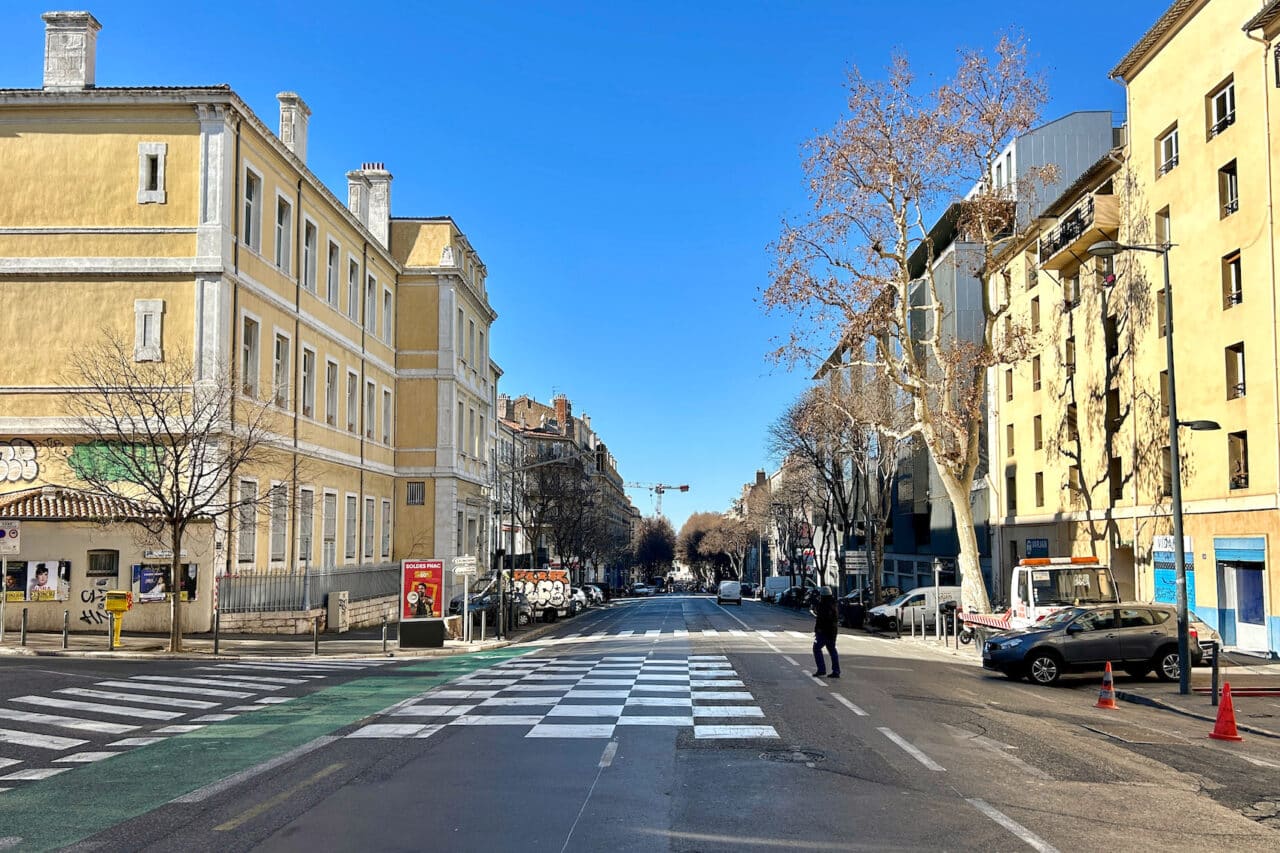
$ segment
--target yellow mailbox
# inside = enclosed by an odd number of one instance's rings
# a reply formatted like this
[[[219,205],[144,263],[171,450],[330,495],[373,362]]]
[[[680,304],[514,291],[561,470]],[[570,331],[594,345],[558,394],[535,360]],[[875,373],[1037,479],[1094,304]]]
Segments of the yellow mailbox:
[[[119,645],[123,614],[131,609],[133,601],[131,591],[107,591],[105,595],[104,609],[110,613],[115,614],[109,648],[114,649]]]

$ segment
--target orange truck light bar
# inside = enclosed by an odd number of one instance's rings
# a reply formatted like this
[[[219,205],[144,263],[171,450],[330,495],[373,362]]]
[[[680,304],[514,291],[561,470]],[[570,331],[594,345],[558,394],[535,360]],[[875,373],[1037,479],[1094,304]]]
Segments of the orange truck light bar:
[[[1079,557],[1064,557],[1034,558],[1020,559],[1019,566],[1050,565],[1090,564],[1095,565],[1099,564],[1098,558],[1091,556],[1083,556]]]

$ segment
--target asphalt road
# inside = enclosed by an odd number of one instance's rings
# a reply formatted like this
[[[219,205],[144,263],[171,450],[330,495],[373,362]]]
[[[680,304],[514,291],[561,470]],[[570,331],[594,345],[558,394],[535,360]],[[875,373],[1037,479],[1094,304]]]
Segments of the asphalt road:
[[[841,635],[842,679],[813,679],[809,617],[756,602],[726,608],[705,597],[661,596],[589,611],[526,646],[448,659],[236,663],[0,660],[0,766],[0,845],[0,849],[189,850],[711,851],[952,849],[999,850],[1278,849],[1280,837],[1270,818],[1280,806],[1280,748],[1264,737],[1233,745],[1207,740],[1202,722],[1139,706],[1095,710],[1097,679],[1081,677],[1050,690],[989,675],[970,663],[903,642],[858,633]],[[23,733],[65,736],[85,743],[61,749],[19,743]],[[66,718],[136,726],[128,731],[67,730]],[[181,715],[164,721],[125,716],[120,707],[163,709]],[[64,701],[119,705],[115,716]],[[165,696],[217,706],[194,708],[162,704]],[[64,691],[85,689],[132,699],[95,698]],[[24,711],[63,719],[33,721]]]

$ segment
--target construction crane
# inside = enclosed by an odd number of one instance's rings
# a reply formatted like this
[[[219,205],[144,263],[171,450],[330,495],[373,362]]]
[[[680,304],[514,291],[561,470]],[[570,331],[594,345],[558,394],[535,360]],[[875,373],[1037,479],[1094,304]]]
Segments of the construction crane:
[[[671,491],[688,492],[690,487],[686,484],[682,485],[672,485],[661,483],[648,483],[630,482],[625,484],[626,488],[637,489],[645,489],[653,493],[656,497],[656,516],[662,517],[662,496],[667,491]]]

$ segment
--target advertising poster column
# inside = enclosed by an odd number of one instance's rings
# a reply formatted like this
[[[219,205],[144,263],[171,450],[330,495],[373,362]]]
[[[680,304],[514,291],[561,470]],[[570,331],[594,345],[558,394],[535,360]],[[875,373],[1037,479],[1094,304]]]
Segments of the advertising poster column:
[[[442,619],[443,559],[404,559],[401,565],[401,604],[399,637],[401,647],[438,647],[444,644],[444,624]]]

